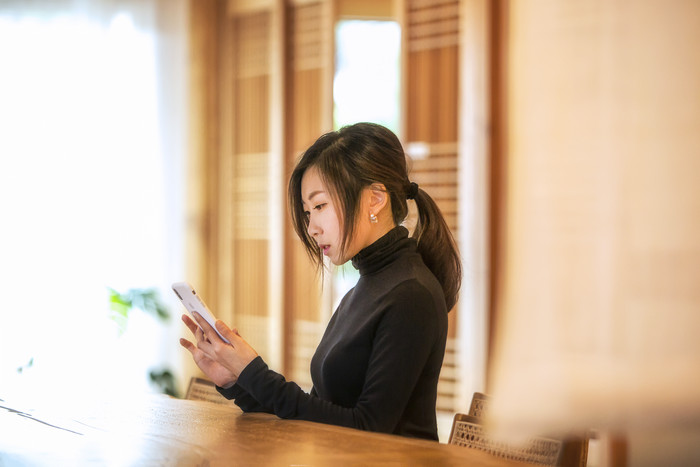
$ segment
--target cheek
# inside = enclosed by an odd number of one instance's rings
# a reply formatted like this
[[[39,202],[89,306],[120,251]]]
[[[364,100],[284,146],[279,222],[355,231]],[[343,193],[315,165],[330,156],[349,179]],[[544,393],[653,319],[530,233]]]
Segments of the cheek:
[[[340,225],[336,213],[332,209],[328,209],[324,212],[323,219],[324,225],[326,231],[333,234],[337,236],[340,231]]]

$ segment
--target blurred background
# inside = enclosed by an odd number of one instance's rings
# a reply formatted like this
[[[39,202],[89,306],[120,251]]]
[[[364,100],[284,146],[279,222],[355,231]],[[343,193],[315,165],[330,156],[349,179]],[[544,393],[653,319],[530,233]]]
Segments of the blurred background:
[[[475,390],[495,395],[492,424],[504,432],[561,434],[594,429],[628,440],[630,465],[687,464],[700,459],[700,229],[700,54],[693,48],[700,38],[700,3],[693,0],[568,0],[162,0],[24,1],[0,0],[0,293],[0,393],[74,393],[80,387],[123,394],[153,391],[182,396],[196,369],[176,340],[185,333],[170,282],[189,280],[217,316],[234,325],[274,369],[309,389],[309,361],[336,303],[357,278],[351,266],[318,277],[298,243],[286,213],[286,181],[298,155],[322,133],[356,121],[380,122],[398,133],[411,160],[411,177],[437,201],[460,245],[465,275],[459,302],[450,314],[448,346],[439,388],[440,437],[446,440],[454,412],[465,412]]]

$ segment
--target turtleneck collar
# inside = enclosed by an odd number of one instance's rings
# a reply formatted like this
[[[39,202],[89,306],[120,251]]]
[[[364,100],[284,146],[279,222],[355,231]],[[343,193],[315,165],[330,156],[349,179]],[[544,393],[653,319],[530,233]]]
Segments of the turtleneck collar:
[[[400,254],[408,249],[415,250],[415,243],[408,236],[408,230],[402,226],[397,226],[373,243],[362,250],[352,258],[352,263],[355,268],[359,270],[361,276],[375,272],[379,270],[396,259]]]

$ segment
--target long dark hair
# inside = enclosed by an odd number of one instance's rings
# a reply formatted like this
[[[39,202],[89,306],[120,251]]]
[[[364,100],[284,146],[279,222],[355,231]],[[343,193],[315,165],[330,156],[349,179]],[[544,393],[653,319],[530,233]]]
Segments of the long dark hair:
[[[353,235],[360,206],[359,200],[363,189],[375,183],[383,184],[389,196],[394,224],[399,225],[404,221],[408,213],[407,194],[411,194],[416,203],[418,214],[418,221],[412,236],[417,240],[417,249],[426,265],[436,277],[442,286],[448,311],[455,305],[460,287],[462,274],[459,253],[451,233],[436,203],[425,191],[412,185],[408,178],[406,157],[400,142],[394,133],[380,125],[372,123],[357,123],[322,135],[304,152],[292,173],[288,188],[288,201],[293,225],[307,252],[320,269],[323,264],[323,255],[318,246],[308,232],[308,222],[302,205],[301,190],[302,177],[308,168],[316,167],[342,217],[343,237],[341,251],[346,247]]]

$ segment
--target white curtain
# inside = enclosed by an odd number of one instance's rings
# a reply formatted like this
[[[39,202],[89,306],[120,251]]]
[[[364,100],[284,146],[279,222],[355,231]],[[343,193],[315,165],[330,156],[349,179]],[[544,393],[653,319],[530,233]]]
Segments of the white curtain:
[[[150,391],[147,370],[177,367],[177,309],[169,296],[168,283],[182,276],[182,233],[183,167],[186,144],[186,4],[185,0],[101,1],[0,1],[0,271],[0,329],[0,393],[19,392],[72,390],[80,386]],[[122,336],[109,316],[108,286],[122,292],[132,288],[156,287],[174,316],[167,325],[146,314],[134,311]]]

